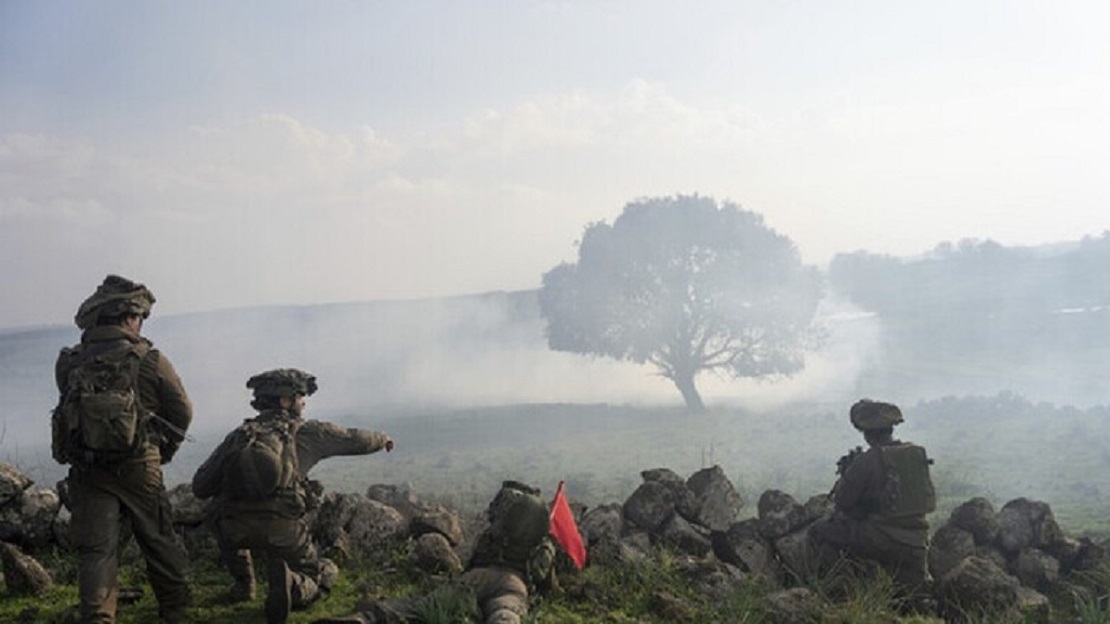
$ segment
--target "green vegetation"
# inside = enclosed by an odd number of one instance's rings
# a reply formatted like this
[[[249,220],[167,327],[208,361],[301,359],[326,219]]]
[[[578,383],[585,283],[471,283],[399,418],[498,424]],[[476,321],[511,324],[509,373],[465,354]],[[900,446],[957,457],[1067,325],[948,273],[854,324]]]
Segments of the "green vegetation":
[[[801,501],[828,490],[834,480],[835,459],[862,440],[847,424],[846,405],[793,405],[763,410],[723,409],[693,417],[681,409],[599,405],[519,405],[493,408],[412,413],[387,421],[338,414],[317,416],[389,431],[399,443],[393,454],[332,459],[320,464],[312,473],[334,491],[356,492],[374,483],[407,484],[421,499],[446,503],[469,515],[482,509],[503,479],[516,478],[539,486],[550,496],[559,480],[567,480],[570,498],[589,506],[623,502],[641,482],[639,471],[664,466],[685,477],[706,466],[720,464],[746,501],[743,516],[755,516],[757,499],[765,489],[780,489]],[[936,463],[932,468],[941,506],[931,518],[934,527],[946,520],[952,508],[977,495],[987,498],[997,509],[1018,495],[1048,503],[1068,536],[1110,537],[1110,470],[1110,435],[1105,426],[1107,408],[1078,409],[1037,404],[1006,394],[990,397],[947,398],[903,407],[908,421],[898,430],[899,436],[925,444]],[[599,557],[585,571],[561,575],[561,591],[544,598],[531,622],[583,623],[718,622],[770,622],[772,588],[755,580],[727,586],[727,591],[706,595],[702,565],[660,550],[643,562],[622,565]],[[291,618],[293,623],[347,613],[362,601],[429,591],[438,581],[405,573],[404,545],[378,559],[342,562],[341,580],[330,597]],[[854,573],[855,582],[837,586],[819,578],[796,581],[820,600],[811,622],[937,622],[903,614],[884,577]],[[36,553],[54,573],[58,587],[42,600],[0,596],[0,622],[56,622],[76,602],[74,559],[64,553]],[[262,591],[252,604],[229,605],[224,596],[230,581],[210,553],[192,565],[196,622],[262,622]],[[1110,573],[1086,580],[1087,589],[1052,597],[1054,612],[1072,622],[1110,622]],[[145,580],[144,568],[132,544],[124,552],[120,584],[145,589],[140,597],[121,606],[121,624],[156,621],[156,605]],[[189,474],[212,445],[205,441],[187,447],[166,474]],[[968,622],[1019,622],[1008,615],[967,613]]]

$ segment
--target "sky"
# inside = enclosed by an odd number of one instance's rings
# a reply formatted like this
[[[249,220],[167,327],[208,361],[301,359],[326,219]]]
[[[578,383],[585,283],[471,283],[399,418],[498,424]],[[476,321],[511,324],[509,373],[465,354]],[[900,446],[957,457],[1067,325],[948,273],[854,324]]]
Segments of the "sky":
[[[417,1],[82,2],[75,0],[0,1],[0,328],[70,323],[77,306],[109,272],[145,282],[158,296],[157,315],[239,307],[435,297],[538,287],[544,271],[576,259],[576,242],[590,223],[614,221],[626,204],[639,198],[696,193],[738,203],[793,240],[805,262],[824,266],[835,254],[862,250],[912,257],[942,242],[973,238],[1020,246],[1075,240],[1105,232],[1110,185],[1110,4],[1098,0],[1048,3],[1016,0],[848,1]]]

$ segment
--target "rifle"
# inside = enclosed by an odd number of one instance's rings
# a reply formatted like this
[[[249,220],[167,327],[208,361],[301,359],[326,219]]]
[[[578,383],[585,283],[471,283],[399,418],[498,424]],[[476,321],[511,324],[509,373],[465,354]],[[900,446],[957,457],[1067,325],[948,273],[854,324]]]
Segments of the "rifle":
[[[158,424],[170,432],[179,436],[183,441],[194,442],[197,440],[189,434],[183,429],[175,425],[166,419],[153,412],[148,412],[148,416]]]
[[[847,453],[839,458],[836,463],[836,469],[837,479],[829,493],[830,497],[834,496],[843,476],[847,471],[856,458],[865,453],[861,446],[856,446],[848,451]]]
[[[843,476],[856,458],[864,452],[861,446],[856,446],[847,453],[839,458],[836,463],[836,473],[838,477]]]

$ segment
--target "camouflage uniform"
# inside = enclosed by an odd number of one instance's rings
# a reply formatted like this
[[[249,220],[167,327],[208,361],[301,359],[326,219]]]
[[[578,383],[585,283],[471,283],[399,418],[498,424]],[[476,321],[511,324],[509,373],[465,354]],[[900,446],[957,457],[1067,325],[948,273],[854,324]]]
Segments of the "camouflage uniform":
[[[55,452],[57,458],[71,465],[67,482],[73,541],[79,557],[78,579],[81,622],[89,623],[114,623],[118,596],[118,549],[121,524],[126,519],[146,561],[148,578],[159,605],[159,616],[166,622],[183,622],[189,596],[185,573],[187,558],[173,532],[171,508],[164,488],[161,464],[170,462],[192,420],[192,406],[171,363],[148,340],[118,324],[96,325],[102,318],[131,313],[146,317],[155,299],[144,286],[110,275],[94,294],[82,304],[75,321],[83,331],[80,344],[63,350],[56,361],[55,378],[63,402],[70,372],[88,357],[133,349],[143,355],[135,384],[141,405],[177,429],[173,431],[157,421],[151,421],[147,443],[136,456],[111,464],[93,464]]]
[[[832,496],[836,511],[832,517],[813,526],[811,535],[821,542],[847,552],[857,558],[876,562],[889,572],[899,587],[908,594],[920,593],[928,581],[926,552],[929,526],[924,513],[898,517],[890,517],[880,512],[881,500],[888,485],[887,472],[883,462],[883,449],[903,444],[889,436],[889,429],[902,421],[900,411],[893,405],[863,400],[853,407],[852,423],[862,432],[886,430],[883,434],[869,438],[870,447],[851,462],[835,485]]]
[[[307,476],[312,467],[325,458],[346,455],[362,455],[392,448],[392,442],[386,434],[368,430],[341,427],[331,423],[314,420],[302,421],[294,411],[277,408],[261,410],[258,416],[245,422],[284,419],[296,423],[295,443],[297,459],[298,483],[292,491],[282,491],[271,499],[260,501],[235,500],[223,485],[225,476],[223,461],[236,443],[236,431],[231,432],[195,473],[192,483],[194,494],[202,499],[216,497],[212,518],[220,548],[222,561],[235,581],[233,592],[240,598],[248,598],[253,594],[255,582],[251,550],[265,552],[269,558],[271,600],[282,569],[275,564],[282,561],[287,567],[290,608],[303,608],[329,591],[337,571],[333,563],[320,557],[309,535],[305,514],[311,504]],[[307,396],[316,389],[314,378],[295,369],[279,369],[260,375],[290,375],[295,381],[301,374],[303,382],[293,382],[293,391]],[[271,392],[272,388],[256,388],[256,398]],[[274,616],[271,621],[282,621]]]
[[[367,610],[345,618],[316,620],[315,624],[402,624],[423,621],[421,617],[446,595],[461,591],[467,592],[474,600],[474,606],[485,624],[520,624],[529,611],[529,597],[537,592],[549,590],[556,585],[554,570],[555,544],[550,535],[544,535],[535,543],[506,545],[496,538],[490,528],[479,534],[465,572],[451,583],[423,596],[385,600],[373,605]],[[506,482],[516,487],[528,487],[515,482]]]

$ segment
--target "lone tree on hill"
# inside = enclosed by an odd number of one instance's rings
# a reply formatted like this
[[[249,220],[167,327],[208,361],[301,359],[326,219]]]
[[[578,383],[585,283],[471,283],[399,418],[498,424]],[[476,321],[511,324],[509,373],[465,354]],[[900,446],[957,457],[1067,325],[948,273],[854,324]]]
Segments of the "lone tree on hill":
[[[676,385],[689,409],[702,412],[705,407],[694,380],[702,372],[712,371],[738,378],[759,378],[796,373],[804,367],[804,352],[819,339],[813,319],[822,288],[818,271],[802,264],[793,241],[766,226],[761,215],[705,196],[654,197],[629,203],[611,226],[601,221],[585,228],[576,264],[562,263],[544,274],[538,298],[550,349],[651,364]]]

